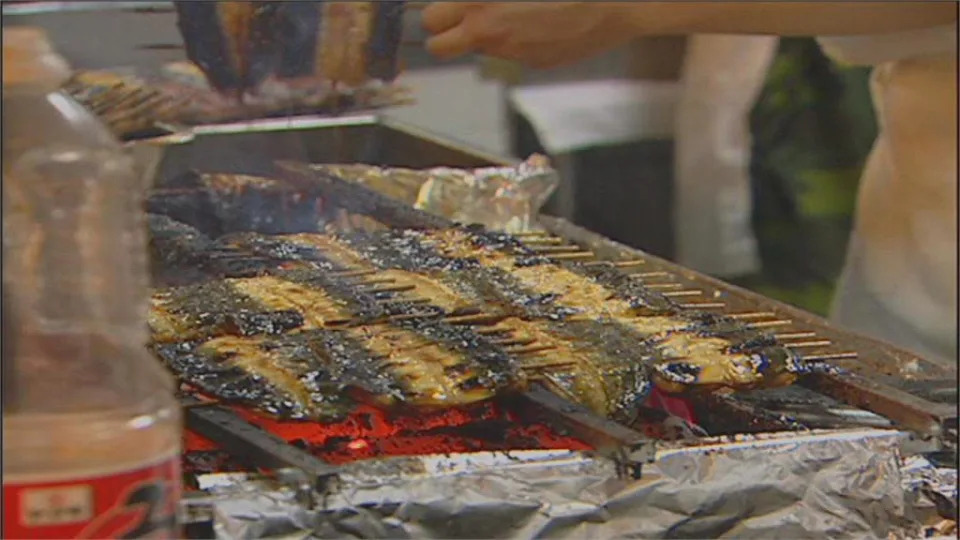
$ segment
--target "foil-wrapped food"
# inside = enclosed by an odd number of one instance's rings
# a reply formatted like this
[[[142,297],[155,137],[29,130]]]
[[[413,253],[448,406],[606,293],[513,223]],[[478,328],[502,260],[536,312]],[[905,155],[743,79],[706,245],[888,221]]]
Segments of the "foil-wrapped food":
[[[483,224],[487,229],[513,233],[526,232],[537,228],[536,217],[559,183],[558,174],[544,155],[534,155],[515,166],[477,168],[472,170],[444,167],[417,170],[405,168],[352,164],[314,165],[314,170],[364,185],[387,196],[412,205],[416,208],[457,222]]]

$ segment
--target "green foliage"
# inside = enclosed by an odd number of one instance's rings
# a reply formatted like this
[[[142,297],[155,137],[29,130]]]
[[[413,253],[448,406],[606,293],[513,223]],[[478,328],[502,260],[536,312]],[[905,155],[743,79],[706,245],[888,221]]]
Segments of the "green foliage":
[[[825,313],[842,264],[862,166],[876,136],[876,123],[868,86],[869,70],[861,67],[839,66],[826,58],[813,39],[783,38],[764,88],[751,115],[751,129],[754,140],[752,171],[754,200],[754,223],[764,268],[760,274],[739,280],[746,287],[821,314]]]

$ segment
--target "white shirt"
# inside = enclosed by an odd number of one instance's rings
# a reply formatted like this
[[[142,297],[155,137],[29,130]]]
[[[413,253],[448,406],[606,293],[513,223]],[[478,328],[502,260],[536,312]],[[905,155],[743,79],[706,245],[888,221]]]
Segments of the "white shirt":
[[[835,301],[833,317],[838,324],[911,350],[928,359],[954,365],[957,352],[957,120],[957,28],[950,26],[887,35],[822,38],[820,42],[826,52],[839,61],[875,66],[871,85],[880,131],[861,180],[855,225],[845,269]]]

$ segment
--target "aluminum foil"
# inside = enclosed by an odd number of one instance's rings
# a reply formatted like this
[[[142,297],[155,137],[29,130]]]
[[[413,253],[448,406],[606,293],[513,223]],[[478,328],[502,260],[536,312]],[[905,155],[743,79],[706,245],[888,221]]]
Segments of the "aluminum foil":
[[[957,469],[938,466],[923,456],[912,456],[903,463],[901,481],[905,491],[912,499],[916,518],[923,526],[923,532],[921,536],[929,538],[948,537],[955,537],[957,526],[958,502],[958,478]]]
[[[516,167],[486,168],[469,171],[441,168],[431,170],[430,178],[420,188],[415,207],[462,223],[479,223],[489,229],[513,233],[525,232],[534,228],[539,211],[559,184],[557,172],[551,168],[546,156],[534,155]]]
[[[763,538],[866,537],[903,536],[913,525],[909,501],[901,482],[898,449],[904,435],[890,430],[852,430],[814,433],[752,436],[729,440],[701,441],[698,445],[661,448],[654,463],[645,465],[639,478],[623,476],[623,464],[601,456],[561,451],[539,451],[504,454],[485,453],[369,461],[346,465],[321,497],[304,497],[304,488],[310,482],[257,478],[244,475],[210,475],[199,480],[210,496],[194,503],[209,505],[219,538],[540,538],[699,538],[716,537]]]
[[[535,227],[535,218],[540,209],[559,184],[558,174],[549,164],[547,158],[541,155],[533,155],[516,167],[495,167],[467,170],[440,167],[424,171],[424,180],[419,189],[414,204],[416,208],[462,223],[481,223],[489,229],[514,233],[528,231]]]

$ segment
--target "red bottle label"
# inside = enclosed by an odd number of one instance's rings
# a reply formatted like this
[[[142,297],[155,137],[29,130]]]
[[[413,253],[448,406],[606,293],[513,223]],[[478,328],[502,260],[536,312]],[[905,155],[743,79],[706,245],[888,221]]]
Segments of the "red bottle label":
[[[3,537],[16,539],[121,538],[177,538],[176,516],[181,487],[180,460],[178,455],[146,467],[114,473],[66,480],[20,483],[3,483],[4,512]]]

